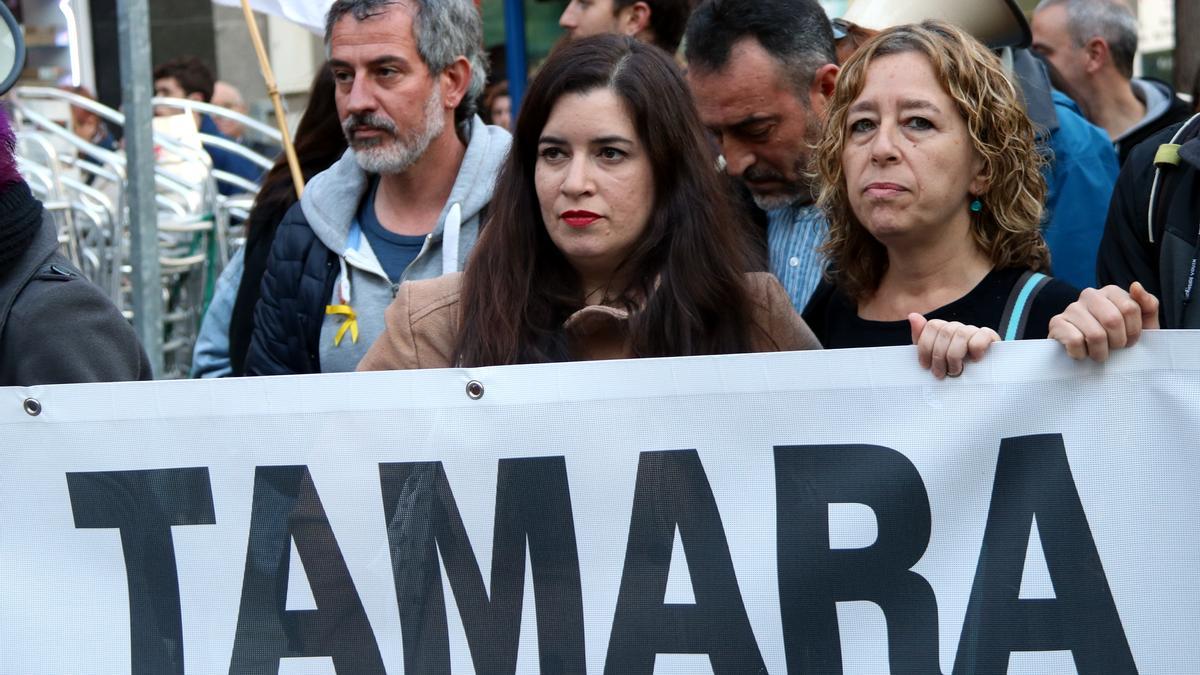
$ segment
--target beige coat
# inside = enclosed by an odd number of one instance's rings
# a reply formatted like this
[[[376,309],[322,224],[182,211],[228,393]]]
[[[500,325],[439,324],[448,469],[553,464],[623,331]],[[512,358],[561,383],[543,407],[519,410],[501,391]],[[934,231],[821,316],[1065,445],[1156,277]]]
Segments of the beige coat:
[[[397,296],[385,312],[385,330],[358,365],[359,371],[451,367],[459,327],[461,274],[456,273],[432,279],[406,282],[400,286]],[[820,349],[818,341],[794,309],[787,294],[774,276],[766,273],[748,274],[749,290],[754,306],[751,314],[750,351],[761,352]],[[623,327],[630,317],[624,310],[606,306],[588,306],[574,313],[564,324],[574,353],[582,360],[631,358]]]

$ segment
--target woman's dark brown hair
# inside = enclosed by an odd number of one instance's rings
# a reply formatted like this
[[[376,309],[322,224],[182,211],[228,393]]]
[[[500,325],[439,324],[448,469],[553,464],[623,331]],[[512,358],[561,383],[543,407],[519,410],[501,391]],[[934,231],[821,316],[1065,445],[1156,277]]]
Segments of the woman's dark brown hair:
[[[230,356],[234,374],[243,375],[244,360],[249,348],[253,326],[253,313],[260,296],[260,286],[277,226],[287,212],[298,200],[286,157],[282,153],[264,178],[246,224],[245,266],[230,324]],[[295,133],[295,149],[304,181],[325,170],[344,154],[347,144],[335,106],[333,72],[326,66],[319,68],[310,89],[308,106],[302,116]]]
[[[330,166],[346,152],[347,145],[336,109],[332,71],[326,66],[322,66],[314,78],[310,89],[308,105],[299,122],[294,137],[295,150],[305,182]],[[280,154],[274,165],[267,173],[257,194],[247,225],[248,233],[266,227],[272,232],[284,214],[298,200],[285,154]]]
[[[578,275],[548,236],[539,208],[534,179],[539,137],[556,102],[563,96],[608,88],[624,103],[652,165],[655,202],[643,236],[621,266],[631,280],[629,288],[608,289],[632,311],[629,339],[634,357],[735,353],[747,350],[746,319],[749,312],[744,275],[751,265],[746,227],[732,207],[694,104],[676,64],[662,51],[629,38],[608,35],[574,41],[549,57],[522,102],[511,152],[497,180],[488,220],[465,270],[461,297],[462,321],[455,358],[463,366],[476,366],[565,361],[572,358],[561,324],[585,303]]]

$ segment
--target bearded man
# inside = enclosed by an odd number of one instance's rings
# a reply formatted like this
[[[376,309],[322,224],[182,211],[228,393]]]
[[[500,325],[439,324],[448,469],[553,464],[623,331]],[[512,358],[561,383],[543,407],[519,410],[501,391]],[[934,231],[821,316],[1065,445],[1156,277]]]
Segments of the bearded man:
[[[797,311],[803,310],[820,280],[825,264],[819,249],[827,236],[828,222],[814,203],[815,191],[808,170],[810,149],[819,141],[838,72],[833,33],[823,8],[814,0],[703,0],[692,14],[686,31],[685,50],[689,66],[688,81],[703,122],[712,132],[722,152],[726,174],[743,183],[767,218],[766,242],[770,268],[788,292]]]
[[[476,239],[500,166],[512,142],[507,130],[484,124],[474,112],[486,78],[480,14],[471,0],[337,0],[328,11],[325,39],[335,86],[336,107],[350,148],[344,157],[309,182],[300,201],[280,222],[266,269],[245,368],[248,375],[351,371],[383,329],[384,312],[401,282],[460,271]]]

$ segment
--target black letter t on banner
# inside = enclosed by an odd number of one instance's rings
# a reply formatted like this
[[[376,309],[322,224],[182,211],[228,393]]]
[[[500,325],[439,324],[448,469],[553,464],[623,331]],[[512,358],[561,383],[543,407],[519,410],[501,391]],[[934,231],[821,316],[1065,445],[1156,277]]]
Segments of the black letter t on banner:
[[[135,675],[182,675],[184,671],[182,624],[178,578],[171,527],[216,523],[208,469],[203,467],[155,470],[75,473],[66,474],[76,528],[119,528],[126,568],[130,608],[131,672]]]

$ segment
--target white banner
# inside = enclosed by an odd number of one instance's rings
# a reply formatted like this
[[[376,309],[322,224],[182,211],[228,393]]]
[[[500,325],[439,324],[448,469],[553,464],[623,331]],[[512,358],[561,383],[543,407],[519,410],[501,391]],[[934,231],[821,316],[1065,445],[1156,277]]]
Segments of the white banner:
[[[5,449],[0,481],[2,673],[622,673],[1187,673],[1200,664],[1200,542],[1195,484],[1200,480],[1200,333],[1158,332],[1103,365],[1071,362],[1053,342],[1000,344],[961,378],[939,382],[918,368],[912,348],[303,377],[0,389],[0,433]]]
[[[326,15],[334,0],[250,0],[249,4],[254,11],[286,19],[306,28],[319,36],[324,36]],[[241,8],[241,0],[213,0],[214,4]]]

